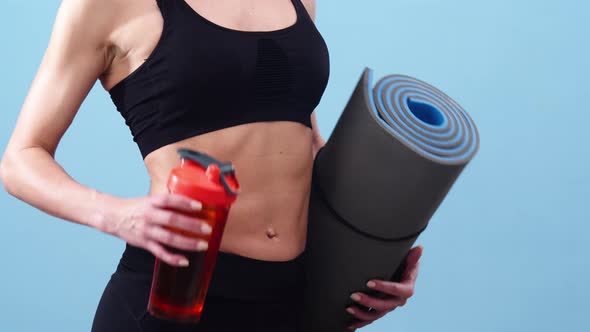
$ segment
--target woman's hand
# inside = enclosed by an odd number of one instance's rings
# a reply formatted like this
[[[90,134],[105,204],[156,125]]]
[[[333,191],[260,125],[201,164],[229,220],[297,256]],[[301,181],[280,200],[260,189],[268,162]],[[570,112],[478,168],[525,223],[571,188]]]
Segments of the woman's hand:
[[[132,245],[144,248],[166,263],[175,266],[188,266],[189,262],[186,257],[173,253],[164,247],[167,246],[190,251],[207,251],[209,234],[212,230],[210,225],[205,221],[194,216],[202,207],[202,203],[177,194],[159,194],[146,197],[125,199],[120,200],[109,207],[112,212],[107,214],[105,222],[105,232],[116,236]],[[194,237],[178,234],[190,232]],[[171,227],[177,231],[171,231]]]
[[[401,282],[395,282],[380,280],[370,280],[367,284],[367,286],[386,295],[385,298],[378,298],[370,296],[360,292],[353,293],[351,298],[365,307],[372,308],[370,312],[365,311],[356,306],[348,307],[347,311],[356,318],[360,320],[349,326],[349,329],[353,329],[363,327],[384,316],[391,311],[406,304],[407,300],[414,294],[414,289],[419,267],[419,259],[422,254],[423,246],[419,246],[412,249],[406,257],[406,267]]]
[[[326,143],[324,139],[319,135],[319,134],[315,136],[312,143],[312,148],[313,160],[315,160],[315,158],[318,152]]]

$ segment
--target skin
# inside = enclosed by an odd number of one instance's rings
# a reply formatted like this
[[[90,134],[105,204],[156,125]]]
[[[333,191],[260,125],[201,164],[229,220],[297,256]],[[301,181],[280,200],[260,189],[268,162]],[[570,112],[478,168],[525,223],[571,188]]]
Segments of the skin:
[[[312,129],[296,122],[282,121],[252,123],[226,128],[186,139],[160,148],[147,155],[144,161],[150,178],[150,191],[143,197],[123,198],[103,193],[75,181],[54,159],[59,142],[72,122],[80,106],[97,79],[106,91],[136,69],[152,51],[160,37],[163,20],[155,1],[133,0],[63,0],[57,15],[47,50],[19,114],[16,125],[0,163],[0,177],[8,193],[49,214],[68,221],[88,226],[117,237],[133,245],[144,248],[171,265],[184,266],[188,263],[185,257],[168,252],[162,244],[189,250],[207,250],[206,239],[211,230],[205,222],[188,214],[200,209],[202,203],[177,195],[167,193],[166,182],[169,171],[178,164],[177,148],[183,147],[206,152],[219,159],[233,161],[242,190],[229,213],[220,250],[262,260],[287,261],[299,255],[305,248],[308,204],[312,164],[316,153],[325,143],[318,130],[315,111],[312,115]],[[189,5],[207,19],[228,28],[246,31],[266,31],[280,29],[294,23],[296,16],[290,1],[260,0],[186,0]],[[408,254],[404,278],[400,283],[375,280],[375,289],[387,296],[381,300],[358,292],[358,303],[376,309],[372,312],[365,312],[354,305],[351,314],[359,320],[352,328],[365,326],[405,303],[413,294],[422,247],[415,247]],[[202,235],[198,238],[185,237],[169,231],[167,225]],[[311,17],[315,18],[315,0],[303,0]]]

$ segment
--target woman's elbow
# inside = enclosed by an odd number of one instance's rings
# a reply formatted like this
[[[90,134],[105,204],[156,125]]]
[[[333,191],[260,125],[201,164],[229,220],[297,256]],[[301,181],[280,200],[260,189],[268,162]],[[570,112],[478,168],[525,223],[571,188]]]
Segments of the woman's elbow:
[[[0,182],[6,190],[8,190],[6,184],[8,176],[7,175],[7,169],[6,171],[7,166],[6,165],[5,158],[1,158],[3,159],[0,159]]]
[[[4,188],[5,191],[11,195],[14,195],[15,190],[14,175],[15,170],[13,157],[6,152],[0,161],[0,182]]]
[[[9,182],[10,176],[9,163],[8,158],[5,154],[0,161],[0,182],[4,188],[9,194],[10,192],[10,186]]]

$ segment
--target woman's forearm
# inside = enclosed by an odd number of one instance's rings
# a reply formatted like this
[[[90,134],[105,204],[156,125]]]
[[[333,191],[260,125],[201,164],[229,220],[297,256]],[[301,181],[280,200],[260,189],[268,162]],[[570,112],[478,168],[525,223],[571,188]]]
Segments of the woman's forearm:
[[[99,192],[92,188],[82,185],[71,178],[46,150],[40,147],[31,147],[15,152],[7,152],[0,163],[0,173],[2,182],[7,192],[19,199],[51,215],[59,218],[105,231],[106,227],[105,222],[108,207],[112,207],[119,198]]]

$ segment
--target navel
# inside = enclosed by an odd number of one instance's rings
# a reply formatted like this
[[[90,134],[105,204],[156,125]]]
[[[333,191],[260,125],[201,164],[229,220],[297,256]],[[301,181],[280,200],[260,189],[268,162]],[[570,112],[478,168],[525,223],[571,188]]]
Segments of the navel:
[[[266,232],[266,234],[269,239],[273,239],[278,237],[278,235],[274,228],[270,227],[269,227]]]

